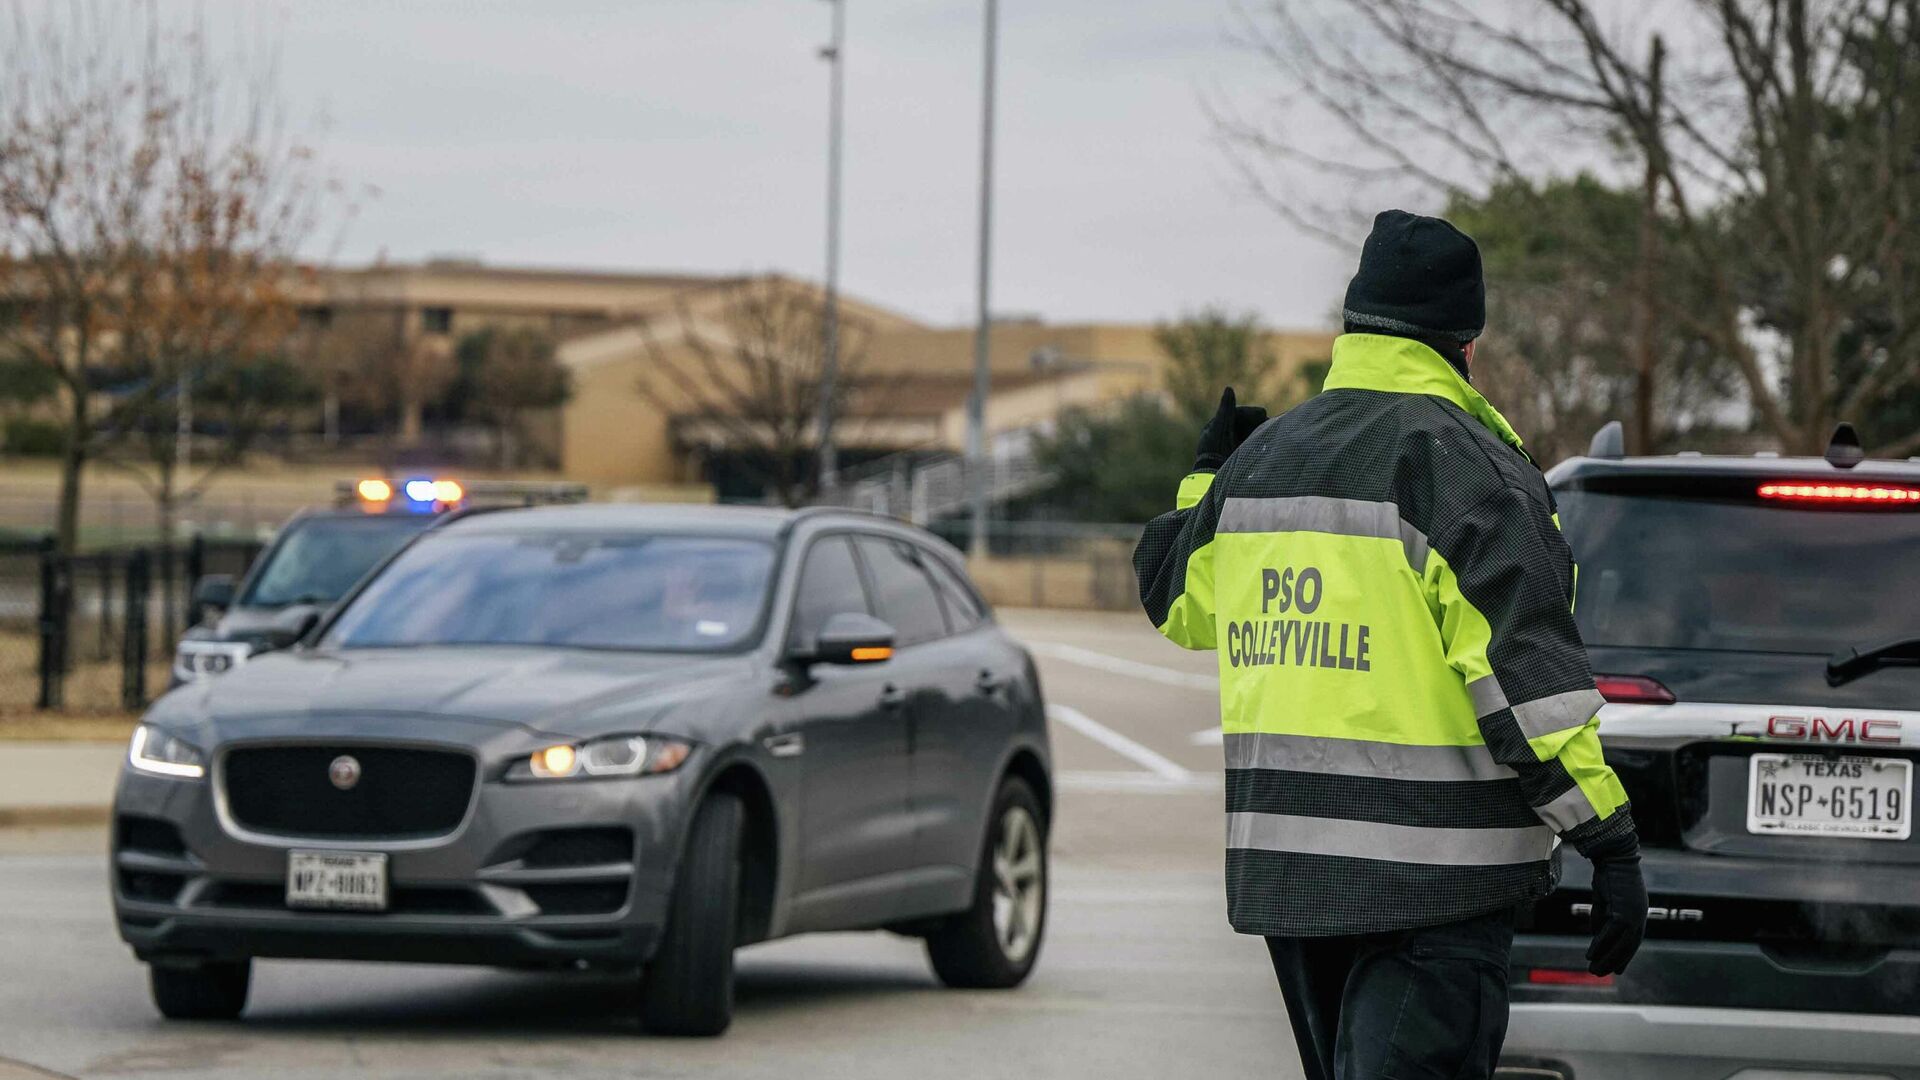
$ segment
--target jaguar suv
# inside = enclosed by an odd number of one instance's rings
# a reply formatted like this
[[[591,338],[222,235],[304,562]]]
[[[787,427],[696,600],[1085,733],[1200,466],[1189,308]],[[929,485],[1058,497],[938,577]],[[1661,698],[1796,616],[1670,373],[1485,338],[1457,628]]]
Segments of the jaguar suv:
[[[887,929],[924,938],[935,973],[950,986],[1011,988],[1033,969],[1045,929],[1051,787],[1043,702],[1031,657],[997,626],[952,549],[925,533],[884,519],[837,511],[571,506],[471,514],[420,534],[299,635],[299,644],[168,693],[142,718],[118,783],[113,830],[113,898],[120,934],[149,969],[154,1002],[168,1018],[229,1018],[243,1011],[254,958],[357,959],[631,971],[641,977],[640,1018],[657,1033],[719,1034],[731,1019],[735,947],[807,931]]]
[[[1579,568],[1576,613],[1604,697],[1599,726],[1606,755],[1627,789],[1641,836],[1651,906],[1647,941],[1623,975],[1591,977],[1585,964],[1591,897],[1586,862],[1568,858],[1561,888],[1536,905],[1513,950],[1513,1014],[1505,1061],[1513,1076],[1709,1080],[1796,1076],[1920,1079],[1920,836],[1914,831],[1914,776],[1920,743],[1920,462],[1863,460],[1845,428],[1823,457],[1622,456],[1616,431],[1597,437],[1593,453],[1558,465],[1549,476]]]

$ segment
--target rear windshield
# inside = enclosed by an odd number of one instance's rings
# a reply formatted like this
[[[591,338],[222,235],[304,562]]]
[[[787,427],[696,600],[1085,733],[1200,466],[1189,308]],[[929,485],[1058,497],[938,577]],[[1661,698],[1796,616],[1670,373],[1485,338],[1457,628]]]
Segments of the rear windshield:
[[[425,516],[371,514],[358,516],[312,518],[293,524],[272,549],[267,560],[240,601],[242,606],[281,607],[297,603],[329,604],[339,599],[375,566],[432,522]]]
[[[756,636],[767,601],[775,554],[772,545],[758,540],[694,536],[440,533],[408,549],[361,592],[329,631],[327,644],[345,649],[434,645],[510,645],[683,652],[725,651],[741,646]]]
[[[1920,635],[1920,604],[1914,589],[1920,578],[1920,512],[1819,508],[1744,501],[1574,490],[1557,493],[1565,532],[1580,567],[1575,618],[1588,645],[1830,654],[1846,646]]]

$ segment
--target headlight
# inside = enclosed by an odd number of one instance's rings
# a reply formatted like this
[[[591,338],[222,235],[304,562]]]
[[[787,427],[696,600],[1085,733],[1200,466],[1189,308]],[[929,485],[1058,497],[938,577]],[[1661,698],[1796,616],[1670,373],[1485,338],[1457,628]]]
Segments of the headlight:
[[[131,766],[138,771],[177,778],[199,778],[204,776],[204,757],[198,749],[165,731],[141,724],[136,730],[130,743],[128,759]]]
[[[172,674],[182,683],[191,682],[203,676],[224,674],[248,660],[252,654],[254,646],[245,642],[188,639],[180,642],[177,647]]]
[[[690,754],[691,745],[682,741],[657,737],[617,736],[588,741],[580,744],[558,744],[544,748],[509,767],[505,778],[511,781],[529,781],[649,775],[671,772],[682,764]]]

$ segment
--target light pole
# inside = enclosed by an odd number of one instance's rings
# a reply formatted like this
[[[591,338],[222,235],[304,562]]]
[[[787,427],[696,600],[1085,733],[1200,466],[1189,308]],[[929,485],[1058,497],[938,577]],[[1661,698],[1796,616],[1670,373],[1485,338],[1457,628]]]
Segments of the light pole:
[[[985,0],[981,165],[977,281],[977,322],[974,346],[974,385],[968,404],[968,426],[966,452],[966,471],[970,488],[971,508],[970,553],[977,557],[987,554],[988,500],[986,468],[984,407],[990,388],[990,274],[994,115],[997,37],[997,0]]]
[[[845,0],[827,0],[833,9],[831,42],[818,53],[830,66],[825,294],[824,298],[821,384],[816,410],[820,484],[822,490],[831,490],[837,482],[837,456],[833,432],[839,354],[838,297],[841,184],[841,159],[843,135],[843,57]]]

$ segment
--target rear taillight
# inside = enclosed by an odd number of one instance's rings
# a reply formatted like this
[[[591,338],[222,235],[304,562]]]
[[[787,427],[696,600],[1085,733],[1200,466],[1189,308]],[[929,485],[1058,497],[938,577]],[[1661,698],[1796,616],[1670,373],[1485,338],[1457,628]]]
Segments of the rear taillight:
[[[1760,485],[1757,492],[1761,498],[1813,503],[1885,505],[1920,505],[1920,488],[1878,484],[1778,482]]]
[[[1673,704],[1676,700],[1675,695],[1657,680],[1644,676],[1608,674],[1595,674],[1595,687],[1608,702],[1626,704]]]
[[[1614,975],[1594,975],[1586,971],[1569,969],[1552,969],[1536,968],[1529,970],[1527,980],[1530,984],[1575,987],[1611,987],[1614,983]]]

